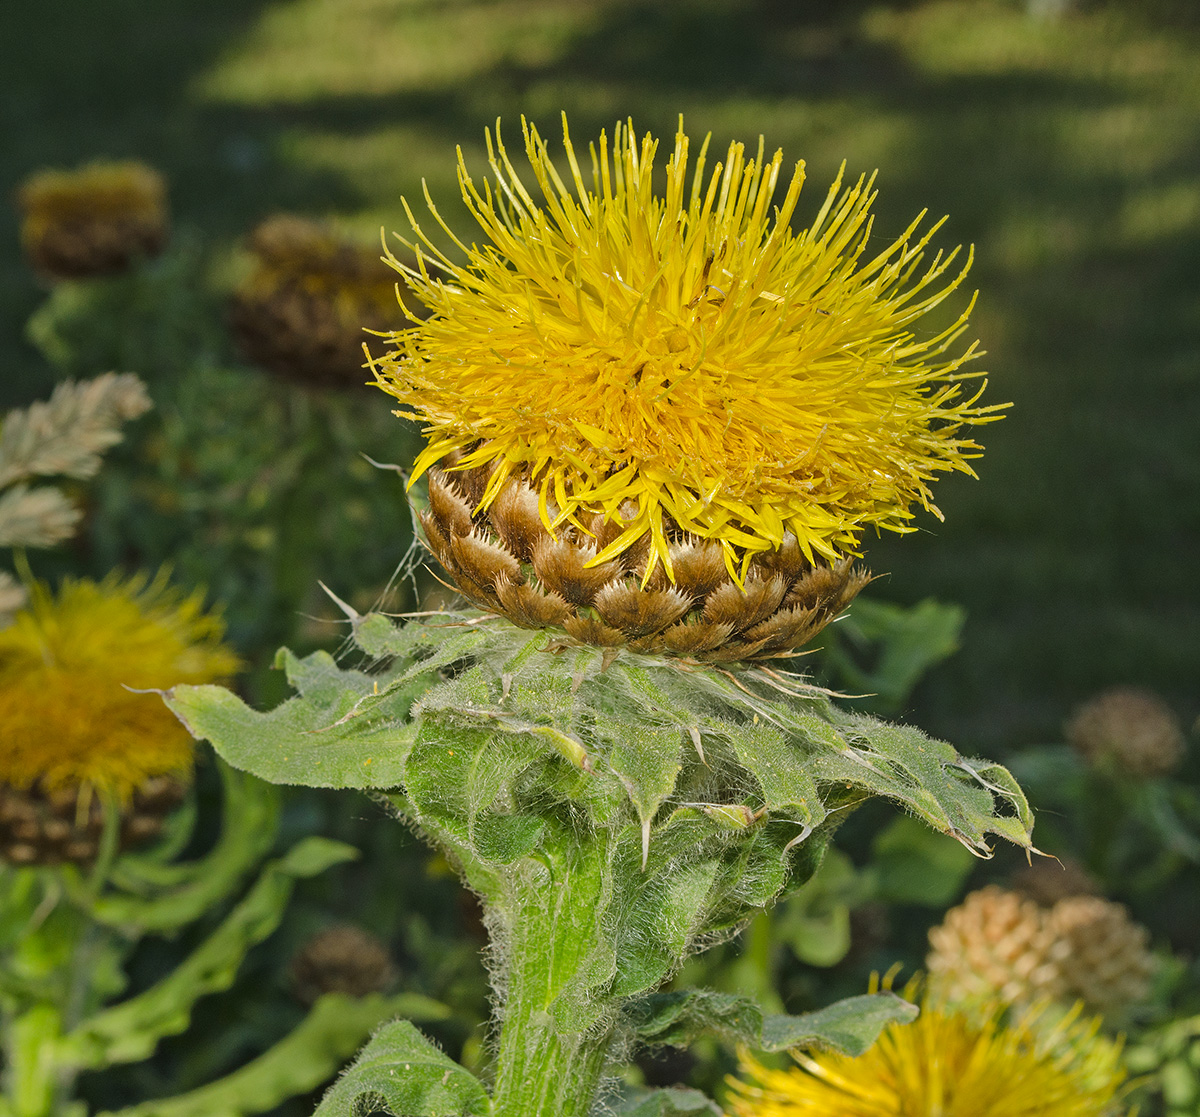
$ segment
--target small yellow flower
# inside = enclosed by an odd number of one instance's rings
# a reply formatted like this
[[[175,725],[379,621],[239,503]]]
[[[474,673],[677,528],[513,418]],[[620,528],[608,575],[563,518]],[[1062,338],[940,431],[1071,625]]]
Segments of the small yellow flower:
[[[29,603],[0,634],[0,783],[20,789],[94,787],[126,801],[149,777],[188,770],[192,756],[192,739],[158,697],[133,691],[164,688],[177,683],[204,683],[235,674],[239,660],[221,641],[223,627],[217,618],[204,614],[199,594],[183,597],[170,593],[163,578],[119,580],[111,577],[103,582],[66,581],[55,598],[43,584],[32,587]]]
[[[721,542],[730,574],[741,581],[754,554],[779,548],[791,532],[810,561],[855,553],[864,527],[910,530],[914,503],[936,513],[928,482],[944,470],[971,471],[968,461],[980,448],[963,433],[964,424],[999,417],[965,386],[964,364],[978,355],[975,343],[951,356],[971,307],[943,328],[918,337],[915,323],[960,284],[970,264],[955,269],[958,250],[924,259],[937,225],[918,233],[922,214],[888,248],[868,254],[874,177],[844,188],[840,173],[809,229],[791,229],[804,177],[803,162],[785,179],[782,154],[748,159],[739,143],[705,175],[707,139],[689,170],[689,139],[679,126],[662,196],[654,192],[656,141],[621,125],[591,146],[591,183],[586,185],[564,118],[565,180],[536,129],[522,121],[525,146],[540,198],[526,188],[499,138],[487,135],[494,184],[475,185],[459,152],[459,178],[464,199],[490,244],[465,243],[428,207],[467,259],[460,265],[439,251],[408,210],[418,243],[415,269],[395,262],[432,317],[390,337],[393,348],[375,363],[378,384],[404,404],[400,414],[423,421],[430,443],[416,461],[415,476],[441,461],[458,469],[494,466],[479,508],[486,508],[513,476],[529,480],[540,495],[542,519],[549,529],[601,515],[624,528],[591,562],[600,565],[649,536],[648,582],[658,561],[673,578],[667,538],[678,531]]]
[[[1080,1019],[1079,1008],[1056,1020],[1043,1019],[1034,1013],[1004,1024],[1001,1007],[979,1016],[943,1008],[927,999],[919,1017],[912,1023],[890,1025],[873,1047],[857,1059],[838,1054],[794,1055],[799,1066],[784,1070],[770,1070],[746,1055],[742,1061],[743,1080],[730,1078],[732,1117],[1116,1117],[1127,1112],[1120,1099],[1125,1076],[1118,1045],[1098,1034],[1099,1020]]]

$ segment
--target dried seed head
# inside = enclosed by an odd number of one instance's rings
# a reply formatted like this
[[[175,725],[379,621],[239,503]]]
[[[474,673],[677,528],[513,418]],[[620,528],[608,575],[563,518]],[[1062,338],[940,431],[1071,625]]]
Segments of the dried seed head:
[[[1060,900],[1047,910],[1017,893],[991,886],[968,895],[962,904],[948,912],[943,923],[928,933],[932,949],[926,960],[932,989],[949,1001],[1000,999],[1009,1004],[1028,1005],[1047,998],[1067,1003],[1081,999],[1090,1011],[1115,1016],[1147,996],[1156,963],[1148,948],[1149,932],[1132,921],[1125,907],[1097,896],[1075,896]]]
[[[1066,739],[1090,764],[1113,767],[1125,774],[1146,778],[1165,775],[1178,766],[1185,752],[1186,744],[1181,725],[1165,702],[1152,692],[1132,687],[1118,687],[1100,694],[1077,709],[1065,727]]]
[[[0,783],[0,859],[15,864],[55,864],[66,862],[89,864],[96,856],[104,823],[103,805],[93,790],[76,787],[57,787],[49,791],[37,783],[23,789]],[[155,837],[161,832],[164,820],[182,801],[186,793],[186,783],[182,778],[163,776],[150,778],[120,806],[119,850],[130,849]]]
[[[248,361],[287,379],[317,387],[342,388],[361,386],[370,379],[362,346],[370,337],[365,331],[394,331],[411,325],[396,301],[397,282],[404,288],[403,280],[382,261],[379,248],[349,240],[325,224],[295,215],[278,215],[263,222],[249,237],[253,268],[234,293],[228,318],[235,343]],[[408,294],[405,303],[416,321],[424,309]]]
[[[158,256],[167,241],[168,225],[165,181],[155,169],[138,162],[96,162],[72,171],[48,170],[33,175],[18,189],[17,200],[23,219],[20,239],[33,269],[51,279],[87,278],[120,273],[128,269],[136,258]]]
[[[1106,1016],[1117,1015],[1146,998],[1157,966],[1149,947],[1149,933],[1146,928],[1133,922],[1124,906],[1096,896],[1077,896],[1056,902],[1048,917],[1048,926],[1057,941],[1064,944],[1058,964],[1070,994],[1082,999],[1089,1008]]]
[[[357,997],[385,991],[395,978],[395,970],[386,946],[375,936],[353,925],[336,925],[311,938],[293,959],[291,972],[297,995],[305,1004],[311,1004],[321,995],[335,992]]]
[[[1029,1004],[1044,998],[1057,999],[1065,995],[1068,986],[1059,965],[1064,948],[1046,926],[1044,913],[1032,901],[993,885],[969,894],[960,905],[948,911],[942,924],[928,932],[932,949],[926,959],[931,991],[948,1002],[1001,1000],[1010,1004]]]

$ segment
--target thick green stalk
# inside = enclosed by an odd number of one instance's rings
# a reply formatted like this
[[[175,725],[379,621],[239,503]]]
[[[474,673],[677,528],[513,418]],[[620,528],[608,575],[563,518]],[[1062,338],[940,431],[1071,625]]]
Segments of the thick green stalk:
[[[588,842],[575,842],[567,835],[554,859],[534,873],[510,879],[498,913],[503,924],[502,1024],[493,1093],[493,1117],[585,1117],[591,1110],[613,1035],[616,1006],[594,1001],[591,1025],[578,1030],[562,1029],[556,1020],[555,1001],[570,985],[576,989],[601,944],[600,921],[608,887],[608,848],[603,833]]]

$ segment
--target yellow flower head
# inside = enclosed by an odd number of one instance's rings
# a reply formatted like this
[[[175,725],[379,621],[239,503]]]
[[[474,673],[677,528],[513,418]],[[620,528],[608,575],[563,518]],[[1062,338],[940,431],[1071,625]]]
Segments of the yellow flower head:
[[[251,240],[256,266],[240,290],[247,294],[270,296],[294,284],[311,295],[326,299],[350,321],[365,316],[394,321],[397,316],[394,275],[382,264],[377,251],[340,235],[330,226],[300,216],[281,214],[267,219],[256,228]]]
[[[169,592],[162,577],[149,582],[145,579],[65,582],[55,598],[43,584],[32,587],[30,602],[0,634],[0,782],[22,789],[93,786],[125,799],[150,776],[186,770],[192,761],[192,738],[156,695],[132,692],[182,683],[204,683],[236,673],[239,660],[221,641],[223,628],[218,619],[203,612],[199,594],[183,598]]]
[[[18,203],[25,216],[24,237],[35,240],[49,227],[60,223],[85,219],[106,219],[133,216],[149,219],[165,219],[166,186],[162,176],[151,167],[136,161],[120,162],[98,161],[74,170],[43,170],[29,177],[17,192]]]
[[[982,1017],[941,1007],[927,999],[919,1017],[913,1023],[889,1025],[874,1046],[857,1058],[836,1054],[794,1055],[800,1066],[785,1070],[771,1070],[744,1055],[741,1080],[731,1078],[731,1117],[1116,1117],[1127,1112],[1120,1100],[1125,1076],[1118,1045],[1098,1034],[1099,1021],[1080,1019],[1079,1008],[1053,1022],[1032,1014],[1005,1025],[1000,1007]]]
[[[497,132],[487,142],[495,184],[475,185],[459,152],[459,179],[465,201],[490,243],[466,245],[430,210],[467,259],[459,265],[440,252],[407,211],[418,241],[415,269],[396,263],[432,317],[391,338],[393,348],[374,364],[379,385],[403,403],[402,414],[424,422],[430,443],[417,460],[415,475],[446,458],[459,469],[494,465],[483,508],[515,473],[531,480],[541,495],[542,520],[551,528],[597,513],[624,525],[619,537],[593,559],[601,564],[649,534],[648,578],[660,560],[671,574],[666,536],[677,529],[722,543],[731,575],[744,574],[753,553],[778,547],[791,531],[809,559],[853,553],[864,526],[908,531],[914,503],[935,512],[928,483],[939,471],[962,470],[979,447],[961,434],[964,422],[998,417],[964,386],[963,364],[978,354],[975,346],[947,355],[965,328],[968,309],[947,327],[918,337],[914,323],[959,285],[969,265],[951,271],[959,250],[924,260],[936,224],[918,234],[923,215],[879,254],[867,254],[874,177],[844,189],[840,173],[810,228],[797,232],[791,226],[805,174],[800,162],[787,180],[781,153],[748,159],[739,143],[706,175],[707,140],[689,169],[689,142],[680,125],[660,196],[654,187],[657,141],[620,125],[591,146],[591,183],[586,182],[564,120],[565,180],[536,129],[522,121],[525,146],[540,199],[524,185]]]

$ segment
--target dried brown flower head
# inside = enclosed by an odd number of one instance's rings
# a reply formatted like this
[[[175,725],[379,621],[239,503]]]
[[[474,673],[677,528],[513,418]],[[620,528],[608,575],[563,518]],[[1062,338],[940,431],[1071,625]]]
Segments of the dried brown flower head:
[[[138,162],[95,162],[75,170],[45,170],[32,175],[17,191],[17,204],[22,216],[21,242],[33,268],[41,274],[54,279],[88,278],[119,273],[128,269],[136,258],[158,256],[167,241],[168,223],[165,181],[155,169]]]

